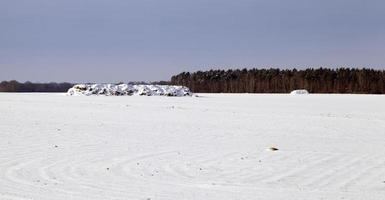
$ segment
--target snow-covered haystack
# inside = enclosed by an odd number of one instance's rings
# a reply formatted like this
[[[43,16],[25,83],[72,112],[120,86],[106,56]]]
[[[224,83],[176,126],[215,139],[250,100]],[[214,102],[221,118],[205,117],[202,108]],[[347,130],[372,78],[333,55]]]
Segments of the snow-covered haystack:
[[[304,89],[300,89],[302,90],[294,90],[289,94],[296,95],[306,95],[310,93],[306,90]]]
[[[143,85],[121,84],[77,84],[68,90],[67,95],[78,95],[85,96],[94,95],[117,96],[145,95],[146,96],[191,96],[192,94],[189,88],[182,86],[160,85]]]

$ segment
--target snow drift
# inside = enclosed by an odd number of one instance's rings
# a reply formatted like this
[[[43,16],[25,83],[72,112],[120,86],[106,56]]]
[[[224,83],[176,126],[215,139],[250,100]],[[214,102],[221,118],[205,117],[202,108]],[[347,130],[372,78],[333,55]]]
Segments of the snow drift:
[[[87,96],[92,95],[118,96],[129,96],[133,95],[152,96],[191,96],[192,94],[189,88],[182,86],[160,85],[144,85],[122,84],[77,84],[68,90],[67,95],[83,95]]]
[[[302,90],[294,90],[289,94],[296,95],[306,95],[310,93],[306,90],[304,89],[300,89]]]

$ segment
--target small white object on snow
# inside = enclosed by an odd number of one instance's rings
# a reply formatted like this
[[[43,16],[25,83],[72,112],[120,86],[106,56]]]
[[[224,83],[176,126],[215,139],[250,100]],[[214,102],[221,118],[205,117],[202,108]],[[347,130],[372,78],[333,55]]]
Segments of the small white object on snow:
[[[289,94],[296,95],[306,95],[310,93],[306,90],[304,89],[300,89],[302,90],[294,90]]]

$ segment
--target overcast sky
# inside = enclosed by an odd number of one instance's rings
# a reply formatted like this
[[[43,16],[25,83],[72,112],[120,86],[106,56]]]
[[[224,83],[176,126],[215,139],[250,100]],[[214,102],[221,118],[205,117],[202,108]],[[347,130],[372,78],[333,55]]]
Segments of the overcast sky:
[[[385,68],[385,1],[381,0],[0,0],[0,80],[38,81],[109,82],[143,80],[148,81],[169,79],[171,75],[184,71],[195,71],[213,68],[260,67],[301,68],[309,66],[324,66],[335,67],[339,66]]]

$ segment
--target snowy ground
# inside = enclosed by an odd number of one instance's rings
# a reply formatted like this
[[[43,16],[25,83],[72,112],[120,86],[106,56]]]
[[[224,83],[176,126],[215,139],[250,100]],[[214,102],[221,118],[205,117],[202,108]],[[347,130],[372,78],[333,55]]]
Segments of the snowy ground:
[[[129,199],[156,200],[179,200],[186,199],[209,200],[238,199],[244,200],[259,199],[385,199],[385,96],[357,95],[299,95],[199,94],[203,97],[160,97],[126,96],[113,97],[97,96],[67,96],[63,94],[12,94],[2,93],[0,97],[0,199],[69,200],[91,199],[96,200],[125,200]],[[266,150],[274,145],[279,151]]]

